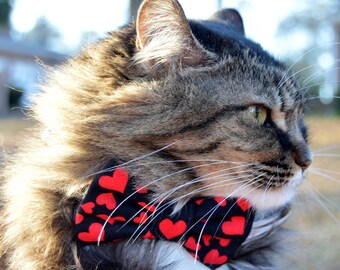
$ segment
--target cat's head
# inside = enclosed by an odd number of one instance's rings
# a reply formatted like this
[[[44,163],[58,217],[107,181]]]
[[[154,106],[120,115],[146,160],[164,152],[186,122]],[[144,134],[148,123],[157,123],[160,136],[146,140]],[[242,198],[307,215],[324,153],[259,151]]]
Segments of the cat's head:
[[[224,196],[231,195],[248,197],[257,207],[269,207],[285,203],[290,200],[296,187],[302,180],[304,171],[311,164],[311,156],[307,144],[307,135],[303,120],[305,98],[299,84],[283,65],[276,61],[259,46],[244,37],[242,19],[236,11],[228,9],[214,14],[209,21],[187,21],[181,8],[176,1],[145,1],[139,11],[137,22],[137,52],[134,57],[135,63],[141,65],[151,79],[148,89],[160,97],[156,102],[163,107],[147,127],[153,142],[158,147],[175,143],[165,150],[179,159],[188,160],[202,160],[202,162],[188,162],[194,169],[196,176],[206,188],[201,190],[203,194]]]
[[[303,178],[303,173],[311,163],[311,156],[307,143],[307,135],[303,120],[305,97],[298,82],[285,66],[274,59],[257,44],[247,39],[244,34],[242,19],[236,11],[230,9],[219,12],[206,21],[188,21],[177,0],[145,0],[140,8],[131,38],[124,37],[124,29],[113,35],[113,39],[104,41],[106,52],[101,54],[93,49],[87,53],[99,64],[92,66],[93,70],[107,60],[105,67],[100,67],[102,76],[93,84],[95,72],[86,72],[92,81],[93,87],[87,86],[92,92],[78,91],[76,95],[83,95],[87,97],[75,99],[78,103],[87,102],[80,119],[89,127],[90,132],[96,132],[95,143],[105,150],[106,155],[116,156],[124,161],[157,151],[142,160],[150,165],[144,165],[144,184],[158,176],[160,180],[152,186],[160,194],[175,190],[170,196],[184,196],[188,199],[193,195],[238,196],[248,198],[257,208],[267,208],[282,205],[290,201]],[[114,84],[109,76],[110,66],[116,66]],[[117,39],[121,47],[126,42],[125,54],[117,51]],[[108,52],[120,57],[119,63],[109,59]],[[90,65],[83,64],[84,71]],[[85,137],[87,132],[79,131]]]

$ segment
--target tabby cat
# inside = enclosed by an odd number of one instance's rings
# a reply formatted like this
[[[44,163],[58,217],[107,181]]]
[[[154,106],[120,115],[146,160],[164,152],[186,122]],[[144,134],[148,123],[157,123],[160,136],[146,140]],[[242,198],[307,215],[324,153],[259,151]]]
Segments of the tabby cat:
[[[266,269],[276,269],[275,256],[280,253],[280,243],[286,232],[281,226],[287,216],[290,204],[311,160],[303,118],[305,98],[299,83],[284,65],[273,58],[257,44],[245,37],[242,19],[235,9],[224,9],[203,22],[187,20],[177,0],[145,0],[140,7],[136,21],[109,35],[53,71],[49,71],[41,92],[35,99],[33,114],[38,123],[37,128],[28,133],[19,153],[6,163],[3,179],[2,248],[8,269]],[[195,223],[187,224],[193,217],[190,208],[201,215]],[[130,234],[125,235],[129,223],[137,225]],[[155,231],[147,231],[159,215],[163,217],[154,225]],[[132,208],[139,205],[135,213],[126,206],[131,198]],[[190,230],[197,225],[201,226],[195,237]],[[201,251],[214,243],[219,247]],[[105,230],[119,224],[119,229]]]

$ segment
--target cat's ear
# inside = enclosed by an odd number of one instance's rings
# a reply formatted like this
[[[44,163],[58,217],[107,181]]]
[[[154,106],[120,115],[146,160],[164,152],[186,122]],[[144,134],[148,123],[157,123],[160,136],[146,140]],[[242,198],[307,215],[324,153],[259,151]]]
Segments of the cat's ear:
[[[212,15],[209,19],[211,20],[220,22],[225,24],[230,28],[237,32],[243,34],[241,35],[245,35],[244,27],[242,18],[238,11],[234,9],[231,9],[227,8],[222,10],[221,10]]]
[[[134,57],[134,62],[139,63],[146,64],[150,67],[157,68],[180,67],[206,65],[215,58],[213,54],[203,48],[196,39],[192,33],[191,29],[180,4],[175,0],[145,0],[142,4],[138,12],[136,26],[137,35],[136,42],[137,51]]]

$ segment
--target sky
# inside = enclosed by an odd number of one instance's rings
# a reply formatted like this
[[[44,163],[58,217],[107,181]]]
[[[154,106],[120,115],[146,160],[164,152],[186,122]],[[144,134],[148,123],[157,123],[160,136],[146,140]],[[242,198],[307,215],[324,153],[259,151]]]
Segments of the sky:
[[[12,24],[15,29],[20,32],[26,32],[32,29],[39,17],[45,17],[52,25],[56,27],[63,37],[63,41],[68,47],[73,48],[77,47],[84,33],[94,32],[101,36],[105,35],[106,32],[114,30],[126,23],[128,11],[128,1],[116,0],[97,0],[94,7],[93,1],[85,0],[15,0],[15,7],[12,14]],[[242,4],[242,0],[226,0],[221,2],[223,7],[233,7],[239,9],[243,17],[247,36],[258,42],[266,49],[277,56],[284,54],[284,46],[282,46],[275,40],[276,30],[280,21],[298,7],[297,1],[291,0],[280,1],[266,0],[251,0],[248,5]],[[209,0],[179,0],[188,18],[197,19],[203,19],[207,18],[217,10],[218,6],[217,1]]]
[[[99,0],[95,1],[85,0],[13,0],[15,4],[11,18],[12,26],[17,33],[23,33],[31,30],[39,18],[44,17],[54,26],[61,35],[60,43],[54,44],[53,49],[57,48],[67,54],[77,52],[81,41],[87,43],[91,42],[93,37],[104,36],[107,32],[112,31],[127,23],[129,11],[129,0]],[[220,7],[226,7],[238,9],[243,18],[247,37],[261,44],[263,48],[279,59],[284,60],[297,54],[300,61],[299,56],[308,45],[311,37],[305,32],[296,30],[283,38],[278,38],[277,31],[280,22],[293,13],[304,8],[305,4],[310,2],[293,0],[276,1],[272,0],[179,0],[188,18],[195,19],[207,19]],[[324,52],[320,50],[319,57],[316,56],[315,62],[321,67],[321,73],[327,74],[325,86],[320,93],[325,96],[332,96],[336,88],[335,83],[327,84],[327,80],[334,81],[337,69],[332,55],[329,51]],[[324,31],[324,37],[319,37],[323,44],[330,44],[331,40],[325,40],[325,37],[333,38]]]

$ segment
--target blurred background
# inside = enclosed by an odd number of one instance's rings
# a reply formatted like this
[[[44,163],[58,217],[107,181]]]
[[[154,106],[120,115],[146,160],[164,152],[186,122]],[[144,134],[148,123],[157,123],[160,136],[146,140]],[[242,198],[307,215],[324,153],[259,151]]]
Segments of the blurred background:
[[[340,231],[339,227],[340,211],[340,188],[339,183],[340,169],[340,82],[340,0],[287,0],[283,1],[255,0],[179,0],[188,18],[197,19],[206,19],[221,7],[232,7],[238,9],[243,18],[247,36],[259,43],[272,54],[287,64],[301,79],[304,89],[309,95],[309,102],[306,113],[307,117],[306,121],[310,129],[310,138],[315,160],[293,210],[293,214],[289,226],[297,229],[299,233],[293,241],[299,244],[293,250],[287,242],[289,253],[282,269],[319,269],[336,270],[340,269]],[[0,0],[0,163],[15,150],[16,143],[27,127],[34,126],[34,122],[24,115],[30,103],[30,97],[39,91],[38,85],[44,73],[44,66],[56,66],[78,52],[82,47],[95,41],[135,18],[140,0],[101,0],[97,1],[73,0]]]

